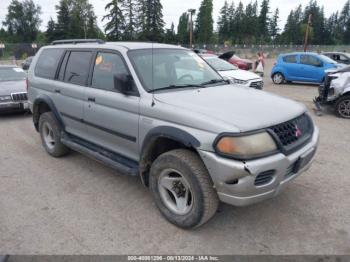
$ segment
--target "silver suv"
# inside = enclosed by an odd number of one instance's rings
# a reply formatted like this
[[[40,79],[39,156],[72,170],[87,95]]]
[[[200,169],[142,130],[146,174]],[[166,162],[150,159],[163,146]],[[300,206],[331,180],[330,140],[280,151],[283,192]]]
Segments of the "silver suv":
[[[65,156],[72,148],[129,175],[140,176],[143,183],[150,188],[157,206],[164,217],[177,226],[185,228],[197,227],[208,221],[216,212],[220,201],[237,206],[249,205],[275,196],[292,180],[310,167],[318,145],[319,133],[303,105],[262,91],[232,85],[228,83],[200,57],[192,51],[176,46],[147,43],[108,43],[89,41],[56,41],[50,46],[42,48],[34,59],[29,71],[29,97],[35,126],[41,137],[43,145],[47,152],[54,157]]]

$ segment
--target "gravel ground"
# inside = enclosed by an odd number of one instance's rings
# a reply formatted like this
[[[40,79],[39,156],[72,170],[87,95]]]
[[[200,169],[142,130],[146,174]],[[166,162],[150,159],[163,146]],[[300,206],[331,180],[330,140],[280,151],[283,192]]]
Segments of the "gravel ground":
[[[176,228],[163,219],[153,203],[150,193],[142,185],[139,179],[122,175],[78,153],[73,153],[63,159],[55,159],[48,156],[41,145],[40,139],[33,127],[31,117],[27,115],[13,115],[0,117],[0,253],[23,254],[225,254],[350,254],[350,158],[350,121],[338,118],[330,112],[321,117],[312,116],[321,131],[321,142],[316,160],[310,170],[291,183],[281,195],[274,199],[251,206],[240,208],[222,204],[218,213],[209,223],[196,230],[187,231]],[[293,85],[274,86],[266,75],[266,91],[292,98],[306,104],[312,110],[312,99],[317,93],[317,86]]]

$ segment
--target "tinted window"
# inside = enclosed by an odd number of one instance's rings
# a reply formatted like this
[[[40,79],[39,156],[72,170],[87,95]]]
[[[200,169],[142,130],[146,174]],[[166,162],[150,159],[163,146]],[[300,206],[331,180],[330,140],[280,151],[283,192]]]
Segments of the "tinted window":
[[[70,83],[84,86],[86,85],[89,73],[91,57],[92,57],[92,53],[90,52],[86,52],[72,51],[69,56],[64,77],[64,81]]]
[[[319,59],[314,56],[308,55],[301,55],[301,56],[300,60],[302,64],[314,66],[318,66],[322,65],[322,63]]]
[[[64,80],[65,72],[67,61],[69,57],[70,52],[68,52],[66,53],[61,65],[58,77],[58,80],[62,81]]]
[[[114,88],[114,74],[128,74],[128,71],[122,59],[119,55],[110,53],[98,53],[97,57],[96,57],[93,75],[92,82],[92,87],[105,90],[112,91],[116,91]]]
[[[35,68],[35,75],[39,77],[50,79],[54,79],[59,62],[64,50],[60,49],[45,49],[47,50],[43,50],[39,58]]]
[[[297,56],[295,55],[291,55],[283,57],[283,61],[287,63],[297,63]]]

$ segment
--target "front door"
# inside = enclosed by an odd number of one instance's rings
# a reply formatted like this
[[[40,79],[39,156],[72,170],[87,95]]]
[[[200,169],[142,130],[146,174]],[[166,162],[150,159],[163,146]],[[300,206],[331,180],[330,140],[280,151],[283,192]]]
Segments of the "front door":
[[[111,52],[98,52],[95,59],[93,71],[91,79],[91,85],[87,90],[86,100],[84,104],[84,120],[88,130],[89,139],[88,140],[99,146],[129,158],[138,161],[138,132],[139,110],[139,95],[135,93],[135,95],[125,95],[116,90],[114,84],[114,76],[117,74],[130,74],[122,57],[119,53]]]

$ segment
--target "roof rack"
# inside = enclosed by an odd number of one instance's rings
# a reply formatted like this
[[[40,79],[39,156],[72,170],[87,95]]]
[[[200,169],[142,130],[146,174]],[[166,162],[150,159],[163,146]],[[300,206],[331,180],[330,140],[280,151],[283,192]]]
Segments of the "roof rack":
[[[104,44],[105,42],[103,40],[99,39],[69,39],[65,40],[57,40],[52,42],[51,44],[54,45],[71,44],[89,43],[93,43]]]

